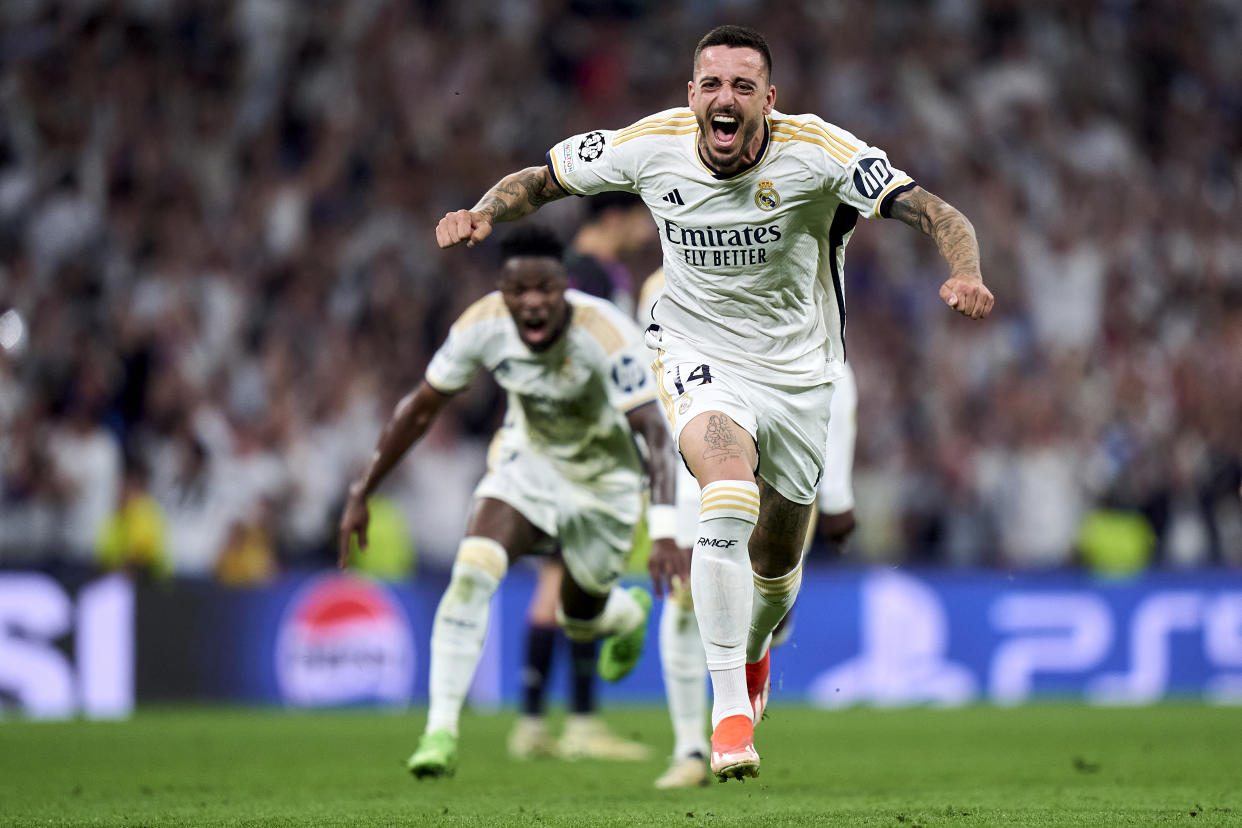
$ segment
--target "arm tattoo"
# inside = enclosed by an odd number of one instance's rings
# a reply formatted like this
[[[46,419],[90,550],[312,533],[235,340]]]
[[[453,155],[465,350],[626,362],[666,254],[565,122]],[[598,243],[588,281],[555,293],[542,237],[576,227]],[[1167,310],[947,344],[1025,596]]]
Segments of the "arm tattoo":
[[[891,210],[892,217],[929,235],[935,242],[943,258],[948,262],[952,276],[980,279],[979,249],[973,226],[958,210],[931,193],[918,186],[894,199]]]
[[[567,192],[551,177],[546,167],[529,167],[507,176],[490,189],[472,210],[486,215],[491,223],[514,220],[531,214],[545,204],[566,196]]]
[[[732,427],[729,419],[721,415],[714,414],[709,417],[708,424],[704,436],[705,448],[702,455],[704,460],[716,460],[722,462],[743,456],[742,447],[734,436]]]

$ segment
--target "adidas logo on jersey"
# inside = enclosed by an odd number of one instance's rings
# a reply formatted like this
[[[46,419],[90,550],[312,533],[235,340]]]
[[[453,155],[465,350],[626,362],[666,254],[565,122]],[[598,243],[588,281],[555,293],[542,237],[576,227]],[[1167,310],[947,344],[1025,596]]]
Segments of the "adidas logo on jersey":
[[[676,188],[663,196],[662,200],[672,204],[683,205],[685,204],[678,190]]]

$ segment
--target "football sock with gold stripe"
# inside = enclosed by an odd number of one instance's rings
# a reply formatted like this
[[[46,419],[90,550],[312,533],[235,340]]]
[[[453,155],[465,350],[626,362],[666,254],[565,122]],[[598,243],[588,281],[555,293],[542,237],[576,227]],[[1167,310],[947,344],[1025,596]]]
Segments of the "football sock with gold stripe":
[[[456,737],[461,709],[480,657],[489,618],[490,600],[507,570],[507,555],[505,549],[493,539],[468,536],[461,542],[449,585],[439,603],[432,627],[429,672],[429,707],[426,733],[446,730]]]
[[[802,575],[802,566],[800,561],[792,571],[775,578],[768,578],[753,573],[754,592],[750,625],[746,649],[746,661],[752,663],[760,660],[770,644],[772,632],[793,605],[801,585]]]
[[[747,695],[744,674],[747,637],[754,590],[748,546],[759,512],[758,486],[752,481],[727,480],[710,483],[702,489],[698,535],[692,560],[691,581],[695,609],[714,692],[712,726],[729,715],[751,715],[751,705]]]

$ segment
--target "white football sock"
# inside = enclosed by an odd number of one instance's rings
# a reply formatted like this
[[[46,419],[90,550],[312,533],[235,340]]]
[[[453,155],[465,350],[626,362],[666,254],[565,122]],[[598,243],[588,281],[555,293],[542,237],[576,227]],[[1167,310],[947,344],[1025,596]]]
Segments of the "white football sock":
[[[704,727],[706,716],[705,656],[693,608],[683,605],[681,598],[671,594],[665,599],[660,621],[659,632],[660,656],[674,738],[674,757],[688,757],[696,752],[706,757],[708,750]]]
[[[736,715],[743,715],[753,720],[753,708],[749,701],[746,683],[745,666],[721,671],[713,670],[709,671],[713,687],[714,697],[712,715],[712,730],[724,719]]]
[[[759,661],[770,645],[772,632],[792,607],[799,591],[802,577],[801,560],[791,572],[775,578],[767,578],[753,573],[754,592],[750,625],[746,650],[746,661],[751,663]]]
[[[737,714],[750,716],[752,711],[745,685],[744,668],[746,657],[745,647],[752,604],[753,581],[748,546],[759,512],[758,486],[753,482],[730,480],[711,483],[703,487],[700,510],[699,534],[692,559],[691,580],[694,605],[714,692],[712,719],[713,728],[725,717]]]
[[[480,657],[487,627],[491,599],[507,568],[507,555],[500,543],[486,538],[470,537],[463,540],[453,567],[451,580],[437,608],[431,638],[430,680],[429,685],[430,701],[426,733],[446,728],[456,737],[460,712]]]

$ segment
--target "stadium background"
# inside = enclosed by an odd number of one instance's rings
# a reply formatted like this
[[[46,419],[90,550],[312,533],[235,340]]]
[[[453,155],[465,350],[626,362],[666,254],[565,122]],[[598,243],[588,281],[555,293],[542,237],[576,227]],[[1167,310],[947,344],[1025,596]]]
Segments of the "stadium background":
[[[781,111],[814,111],[858,134],[974,220],[997,310],[986,323],[964,324],[936,298],[944,267],[929,241],[886,222],[864,222],[848,251],[849,348],[860,386],[856,489],[859,530],[842,559],[815,548],[786,691],[813,700],[823,676],[862,687],[849,702],[1017,701],[1042,692],[1105,700],[1242,696],[1242,472],[1242,52],[1242,15],[1236,2],[943,0],[936,2],[394,2],[13,0],[0,13],[0,711],[123,715],[136,700],[202,698],[316,704],[419,701],[424,695],[428,625],[501,402],[486,382],[462,397],[386,485],[378,583],[327,578],[340,499],[396,399],[415,383],[453,318],[491,285],[494,250],[437,252],[431,230],[444,211],[469,205],[504,172],[539,162],[554,140],[589,128],[616,127],[684,101],[690,54],[700,34],[725,19],[755,24],[771,39]],[[497,637],[474,698],[483,705],[510,700],[528,572],[517,570],[499,598]],[[320,624],[305,602],[321,586],[345,604],[364,591],[360,626]],[[611,698],[655,699],[660,682],[653,655]],[[567,198],[540,214],[567,238],[578,225],[580,205]],[[654,246],[627,262],[637,278],[659,263]],[[311,667],[282,680],[282,663]]]

